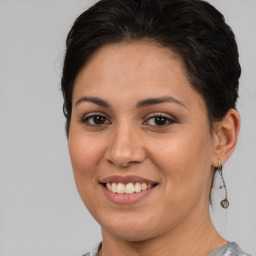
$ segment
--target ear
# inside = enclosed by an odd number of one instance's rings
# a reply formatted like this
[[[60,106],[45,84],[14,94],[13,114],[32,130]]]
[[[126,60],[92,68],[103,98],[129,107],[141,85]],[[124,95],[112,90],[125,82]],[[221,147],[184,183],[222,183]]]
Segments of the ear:
[[[214,149],[213,147],[214,152],[212,162],[212,166],[217,167],[218,167],[218,161],[219,159],[223,165],[229,158],[233,152],[235,148],[237,141],[240,128],[240,116],[238,112],[234,109],[230,109],[225,116],[221,121],[215,123],[213,129]]]

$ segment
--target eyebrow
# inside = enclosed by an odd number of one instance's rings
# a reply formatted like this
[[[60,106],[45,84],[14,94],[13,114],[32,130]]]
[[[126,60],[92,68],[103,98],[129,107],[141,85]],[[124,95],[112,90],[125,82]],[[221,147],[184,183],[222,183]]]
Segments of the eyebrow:
[[[179,105],[187,108],[187,106],[182,102],[177,99],[174,98],[169,96],[170,97],[163,97],[155,98],[151,98],[139,101],[136,105],[137,108],[140,108],[148,106],[155,105],[168,102],[171,103],[175,103]],[[75,104],[76,106],[81,103],[84,102],[90,102],[103,107],[110,107],[110,105],[108,102],[97,97],[81,97]]]
[[[177,99],[176,99],[172,97],[162,97],[158,98],[151,98],[140,101],[137,104],[137,108],[145,107],[147,106],[159,104],[168,102],[171,103],[175,103],[179,105],[187,108],[187,106],[182,102]]]
[[[110,104],[107,102],[97,97],[82,97],[75,103],[75,107],[76,106],[81,103],[84,102],[90,102],[103,107],[110,107]]]

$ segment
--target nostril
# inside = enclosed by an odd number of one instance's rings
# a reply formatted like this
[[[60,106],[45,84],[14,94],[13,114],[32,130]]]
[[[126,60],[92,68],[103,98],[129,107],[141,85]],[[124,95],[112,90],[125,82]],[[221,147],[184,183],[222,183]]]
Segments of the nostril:
[[[110,163],[114,165],[119,167],[124,168],[143,162],[146,158],[146,153],[143,147],[139,144],[138,140],[133,139],[132,136],[125,136],[122,131],[122,135],[118,134],[115,138],[112,138],[111,142],[107,148],[104,154],[104,158]],[[124,140],[124,137],[128,137],[126,138]]]
[[[115,161],[108,159],[107,158],[107,162],[108,162],[112,165],[119,166],[117,167],[123,168],[127,168],[133,165],[139,164],[141,162],[137,161],[133,161],[121,162]]]

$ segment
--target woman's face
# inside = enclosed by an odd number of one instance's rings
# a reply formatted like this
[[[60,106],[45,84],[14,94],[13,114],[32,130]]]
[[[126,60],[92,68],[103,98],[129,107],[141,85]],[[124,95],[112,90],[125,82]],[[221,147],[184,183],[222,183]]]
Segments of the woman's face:
[[[182,64],[177,56],[171,51],[149,43],[137,42],[108,45],[103,47],[94,54],[77,76],[73,96],[73,105],[69,137],[69,148],[76,184],[81,197],[87,208],[102,227],[104,233],[116,237],[132,241],[138,241],[148,239],[169,232],[191,228],[201,222],[208,213],[208,204],[212,175],[212,168],[214,156],[214,141],[211,135],[207,115],[207,110],[202,97],[192,88]]]

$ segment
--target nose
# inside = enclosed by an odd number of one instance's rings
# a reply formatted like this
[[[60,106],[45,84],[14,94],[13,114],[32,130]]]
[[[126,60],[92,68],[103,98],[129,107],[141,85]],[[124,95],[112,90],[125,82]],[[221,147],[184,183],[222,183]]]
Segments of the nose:
[[[108,146],[105,152],[105,160],[114,165],[118,167],[125,168],[130,166],[136,164],[142,163],[146,158],[146,151],[143,146],[143,142],[142,137],[140,133],[136,128],[137,127],[133,127],[126,125],[120,125],[112,131],[112,136],[109,137],[109,141]]]

